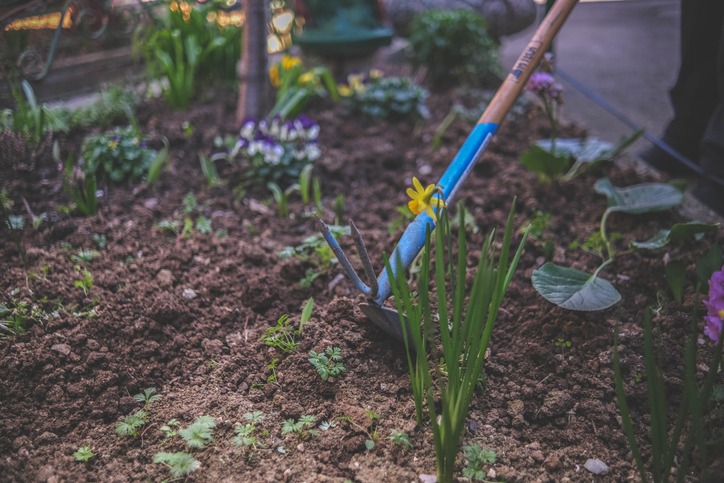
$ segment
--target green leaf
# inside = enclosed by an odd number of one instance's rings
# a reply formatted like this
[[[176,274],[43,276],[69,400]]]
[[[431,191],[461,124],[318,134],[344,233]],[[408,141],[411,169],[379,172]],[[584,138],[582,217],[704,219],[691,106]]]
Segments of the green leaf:
[[[665,276],[670,289],[675,299],[678,303],[682,303],[685,282],[686,280],[686,268],[683,262],[679,260],[675,260],[666,265]]]
[[[696,271],[698,279],[702,284],[705,292],[708,290],[708,282],[714,272],[720,269],[724,260],[719,244],[715,243],[710,248],[696,263]]]
[[[670,243],[680,243],[691,237],[708,233],[715,233],[718,229],[718,225],[714,224],[707,224],[694,221],[691,222],[676,224],[670,229],[662,229],[655,235],[646,241],[640,242],[635,241],[631,243],[632,247],[640,249],[647,249],[651,250],[661,248]]]
[[[549,151],[542,148],[538,145],[533,145],[519,157],[520,163],[540,177],[547,178],[555,177],[564,173],[568,168],[570,164],[570,157],[567,155],[554,155]]]
[[[603,310],[617,303],[621,297],[617,290],[607,281],[579,270],[559,266],[549,262],[539,269],[534,271],[531,278],[534,288],[547,300],[565,309],[583,311]]]
[[[683,200],[683,193],[671,185],[663,183],[645,183],[623,188],[615,187],[608,178],[602,178],[595,183],[594,188],[598,193],[605,195],[608,199],[608,211],[612,212],[616,211],[631,214],[639,214],[666,210],[680,204]]]
[[[149,184],[151,184],[158,180],[164,167],[165,167],[169,158],[169,144],[168,140],[164,136],[163,140],[164,146],[157,154],[151,162],[148,169],[147,176],[147,180]]]

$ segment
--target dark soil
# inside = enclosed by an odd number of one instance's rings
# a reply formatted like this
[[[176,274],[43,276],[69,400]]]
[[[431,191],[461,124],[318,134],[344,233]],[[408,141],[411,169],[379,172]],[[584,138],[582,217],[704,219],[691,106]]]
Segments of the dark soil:
[[[107,187],[96,217],[59,215],[59,206],[69,204],[52,161],[40,162],[34,170],[3,173],[2,183],[15,203],[15,214],[46,213],[50,219],[35,230],[27,226],[21,239],[29,260],[24,268],[16,246],[2,227],[0,300],[8,306],[27,301],[34,309],[25,335],[0,339],[0,481],[159,481],[169,476],[167,468],[152,462],[155,453],[187,450],[180,437],[165,439],[160,427],[175,417],[184,427],[203,414],[215,418],[214,443],[193,453],[202,465],[191,481],[416,481],[419,475],[436,473],[431,431],[416,428],[403,346],[382,333],[357,309],[362,297],[336,266],[320,268],[316,259],[282,258],[278,253],[315,233],[309,207],[293,196],[290,218],[280,218],[264,189],[253,189],[240,201],[233,194],[242,168],[219,164],[223,185],[208,189],[198,164],[198,152],[211,153],[214,136],[234,133],[234,95],[229,93],[184,112],[171,112],[159,101],[142,106],[138,117],[147,132],[165,135],[171,142],[171,164],[157,184]],[[497,462],[487,467],[489,481],[589,481],[596,479],[583,465],[591,457],[609,465],[606,481],[628,481],[637,477],[617,413],[612,372],[612,338],[618,332],[626,384],[640,437],[646,436],[647,406],[642,361],[641,325],[645,306],[656,306],[665,375],[673,402],[680,392],[682,342],[695,313],[704,312],[690,279],[683,306],[668,300],[664,274],[667,259],[681,257],[690,267],[714,240],[711,236],[682,250],[624,254],[602,274],[616,285],[624,299],[610,310],[590,313],[565,311],[543,300],[530,285],[531,271],[545,262],[542,243],[530,241],[511,285],[492,338],[485,388],[473,398],[464,440],[496,451]],[[402,231],[389,232],[413,175],[430,184],[439,178],[471,127],[457,120],[448,131],[439,150],[431,149],[432,135],[460,93],[449,90],[430,98],[431,119],[419,122],[373,121],[346,115],[340,106],[316,105],[309,114],[321,123],[320,145],[323,153],[314,170],[324,186],[324,221],[334,222],[334,198],[344,194],[344,217],[355,220],[378,270]],[[480,231],[470,237],[476,247],[490,229],[502,227],[514,196],[518,227],[540,210],[552,215],[552,227],[543,235],[553,243],[554,262],[591,271],[599,264],[595,256],[568,247],[596,230],[607,201],[591,189],[595,179],[608,175],[618,187],[643,181],[634,171],[610,164],[571,182],[545,187],[515,160],[535,139],[548,135],[543,115],[536,109],[504,125],[460,191],[458,200],[471,212]],[[286,313],[296,326],[305,301],[313,296],[315,306],[294,353],[288,354],[260,343],[261,334]],[[682,218],[672,211],[654,215],[612,215],[609,228],[623,234],[622,251],[630,240],[643,240]],[[200,201],[200,212],[211,219],[215,234],[179,237],[157,227],[162,220],[181,219],[182,199],[191,191]],[[141,438],[122,438],[113,431],[117,421],[143,406],[131,397],[153,386],[162,398],[150,406],[150,418]],[[348,373],[336,379],[323,382],[307,361],[309,350],[321,351],[330,346],[340,347]],[[257,450],[249,451],[233,445],[234,427],[250,411],[264,412]],[[280,433],[283,421],[303,415],[338,423],[332,428],[306,440]],[[95,280],[87,295],[75,285],[81,263],[70,258],[79,249],[98,249],[101,255],[84,264]],[[388,440],[392,429],[408,432],[414,448],[408,451]],[[86,464],[74,461],[74,450],[89,444],[97,455]],[[60,139],[64,152],[76,148],[83,132]],[[586,134],[579,126],[563,126],[567,137]],[[320,272],[309,286],[299,285],[309,270]],[[371,451],[364,444],[374,431],[379,438]],[[191,137],[183,135],[184,120],[195,128]],[[354,254],[350,237],[344,237],[342,247]],[[102,249],[93,240],[100,234],[108,243]],[[267,382],[275,359],[276,381]],[[713,419],[708,427],[721,428],[722,421]],[[557,340],[570,341],[570,347],[557,347]]]

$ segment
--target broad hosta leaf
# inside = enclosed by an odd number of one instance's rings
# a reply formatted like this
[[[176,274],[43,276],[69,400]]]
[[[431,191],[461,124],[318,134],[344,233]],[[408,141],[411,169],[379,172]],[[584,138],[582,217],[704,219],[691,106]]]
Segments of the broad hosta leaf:
[[[579,270],[559,266],[549,262],[539,269],[534,271],[531,278],[534,288],[547,300],[569,310],[588,311],[603,310],[617,303],[621,297],[617,290],[609,282]]]
[[[680,243],[690,237],[710,233],[715,233],[718,229],[718,225],[714,224],[707,224],[699,222],[688,222],[674,225],[671,229],[662,229],[655,235],[646,241],[640,242],[635,241],[631,243],[632,247],[640,249],[647,249],[651,250],[661,248],[670,243]]]
[[[551,178],[561,175],[567,170],[570,164],[570,157],[566,154],[555,156],[550,151],[543,149],[537,145],[532,145],[529,149],[524,152],[519,159],[522,164],[539,176]]]
[[[594,188],[598,193],[605,195],[608,199],[609,210],[631,214],[638,214],[665,210],[678,205],[683,201],[683,193],[671,185],[663,183],[645,183],[623,188],[615,187],[608,178],[602,178],[595,183]]]

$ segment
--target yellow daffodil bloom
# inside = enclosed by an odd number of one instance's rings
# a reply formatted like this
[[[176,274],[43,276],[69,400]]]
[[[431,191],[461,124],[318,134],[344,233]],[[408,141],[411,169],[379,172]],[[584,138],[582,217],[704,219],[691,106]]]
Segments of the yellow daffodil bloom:
[[[304,73],[299,77],[299,83],[303,86],[313,81],[314,81],[314,74],[310,71],[308,71]]]
[[[372,79],[378,79],[383,77],[385,75],[384,74],[381,70],[377,69],[371,69],[369,72],[369,78]]]
[[[276,64],[271,67],[269,71],[269,75],[270,81],[273,86],[277,88],[281,86],[281,83],[279,70],[279,66],[280,65]]]
[[[299,65],[301,65],[301,60],[299,57],[295,57],[285,54],[282,58],[281,63],[282,69],[286,71],[290,70]]]
[[[411,199],[408,203],[409,208],[413,214],[418,215],[424,211],[435,221],[437,221],[436,215],[433,208],[444,208],[446,205],[445,201],[434,196],[439,194],[436,186],[432,184],[424,188],[417,178],[413,176],[413,185],[415,189],[408,188],[406,192]]]

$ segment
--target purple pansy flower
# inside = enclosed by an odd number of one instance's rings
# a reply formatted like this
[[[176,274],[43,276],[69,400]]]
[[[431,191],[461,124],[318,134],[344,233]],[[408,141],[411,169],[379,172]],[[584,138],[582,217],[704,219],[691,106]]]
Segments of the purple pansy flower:
[[[704,303],[709,313],[704,317],[706,324],[704,331],[705,335],[709,337],[713,342],[718,342],[721,337],[722,331],[722,323],[724,319],[724,265],[721,270],[713,273],[709,281],[709,298]]]

